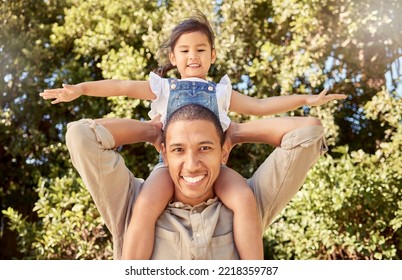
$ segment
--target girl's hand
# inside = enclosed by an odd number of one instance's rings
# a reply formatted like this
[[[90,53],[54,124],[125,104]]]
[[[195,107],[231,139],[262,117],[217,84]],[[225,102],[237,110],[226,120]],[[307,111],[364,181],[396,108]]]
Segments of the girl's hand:
[[[52,104],[56,104],[62,102],[69,102],[74,100],[81,96],[83,94],[81,90],[79,85],[74,85],[62,84],[63,88],[45,90],[39,94],[42,98],[46,100],[49,99],[55,99],[50,103]]]
[[[311,106],[319,106],[324,104],[330,101],[334,100],[338,100],[345,99],[347,96],[344,94],[332,94],[326,95],[326,94],[328,90],[327,88],[325,89],[317,95],[310,95],[306,97],[306,105]]]

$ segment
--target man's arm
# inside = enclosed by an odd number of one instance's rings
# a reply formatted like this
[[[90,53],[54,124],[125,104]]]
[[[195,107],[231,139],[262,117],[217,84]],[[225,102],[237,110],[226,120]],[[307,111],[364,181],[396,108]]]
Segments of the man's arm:
[[[123,145],[143,142],[147,142],[153,144],[159,152],[162,139],[162,124],[160,121],[160,115],[158,117],[150,121],[144,121],[146,122],[130,119],[111,119],[107,118],[99,119],[95,120],[96,123],[100,124],[106,128],[110,132],[113,137],[115,143],[115,147]]]
[[[126,166],[124,160],[120,154],[116,152],[115,147],[124,144],[142,142],[158,143],[158,130],[159,122],[141,122],[136,120],[122,119],[104,119],[96,120],[85,119],[69,123],[66,135],[66,142],[70,155],[72,163],[80,175],[84,184],[91,194],[97,208],[111,233],[113,237],[114,258],[120,260],[125,230],[128,222],[133,201],[139,193],[143,180],[136,178]]]
[[[304,182],[308,172],[318,159],[327,149],[325,142],[324,130],[319,120],[311,118],[307,119],[303,118],[283,118],[282,122],[289,122],[288,126],[289,130],[284,130],[279,145],[267,158],[247,182],[254,191],[257,200],[257,204],[263,221],[263,228],[267,228],[273,221],[279,213],[283,210],[298,191]],[[275,122],[271,122],[270,119],[262,120],[259,130],[262,131],[258,136],[264,138],[264,133],[269,138],[274,128],[273,124],[279,120],[276,117]]]
[[[280,146],[283,136],[290,131],[301,127],[313,125],[321,125],[321,123],[318,119],[311,117],[279,117],[275,118],[268,118],[250,121],[243,123],[239,123],[231,122],[231,123],[225,135],[225,140],[229,150],[237,144],[244,143],[260,143],[269,144],[273,146]]]

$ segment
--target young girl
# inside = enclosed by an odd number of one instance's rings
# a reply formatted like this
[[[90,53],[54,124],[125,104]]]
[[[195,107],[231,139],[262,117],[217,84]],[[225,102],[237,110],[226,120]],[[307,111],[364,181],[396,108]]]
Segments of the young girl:
[[[326,95],[326,90],[315,96],[298,95],[275,97],[260,99],[251,98],[232,89],[229,78],[225,75],[218,84],[207,81],[207,75],[211,65],[216,61],[216,51],[214,47],[214,34],[207,19],[200,13],[195,16],[179,23],[172,31],[170,38],[165,45],[168,50],[169,63],[150,75],[149,81],[134,81],[108,80],[92,82],[86,82],[75,85],[65,85],[60,89],[45,90],[41,95],[45,99],[55,99],[52,104],[71,101],[82,95],[105,97],[110,96],[125,96],[152,101],[149,115],[152,119],[160,114],[163,125],[170,114],[180,107],[190,103],[197,103],[211,109],[219,118],[224,131],[229,128],[230,120],[227,114],[228,110],[243,114],[262,116],[289,111],[304,105],[318,106],[335,99],[344,99],[345,95]],[[149,259],[152,255],[154,240],[155,226],[157,219],[173,196],[173,184],[167,169],[160,163],[154,169],[146,181],[143,188],[134,205],[130,222],[125,237],[122,255],[122,259]],[[235,244],[241,259],[263,259],[262,231],[254,195],[242,176],[225,166],[223,161],[219,177],[214,187],[217,196],[234,213],[233,226]],[[242,141],[247,142],[259,141],[254,132],[259,129],[254,122],[242,123],[250,132],[250,138]],[[182,79],[170,79],[162,78],[167,71],[176,67]],[[190,185],[203,180],[203,176],[182,176],[185,183]],[[226,135],[226,141],[229,149],[237,143],[230,128]],[[279,143],[266,143],[274,146]]]

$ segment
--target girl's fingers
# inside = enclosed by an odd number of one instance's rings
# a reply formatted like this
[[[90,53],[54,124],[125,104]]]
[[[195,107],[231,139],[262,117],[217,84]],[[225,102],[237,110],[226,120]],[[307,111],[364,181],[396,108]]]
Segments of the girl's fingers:
[[[320,93],[319,95],[326,95],[327,91],[328,93],[328,88],[323,88],[325,89],[321,92]]]

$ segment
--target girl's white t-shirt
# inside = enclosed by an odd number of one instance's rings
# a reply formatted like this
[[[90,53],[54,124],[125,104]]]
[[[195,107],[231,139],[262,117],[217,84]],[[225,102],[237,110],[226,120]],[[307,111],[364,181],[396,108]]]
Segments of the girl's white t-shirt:
[[[160,114],[161,116],[161,121],[164,127],[166,120],[167,108],[169,97],[170,91],[169,82],[167,78],[163,78],[156,74],[151,72],[149,77],[150,85],[152,92],[156,95],[156,99],[152,101],[151,105],[151,109],[148,114],[151,119]],[[230,121],[228,114],[232,90],[232,86],[229,78],[226,74],[225,76],[221,78],[220,82],[216,84],[216,94],[218,106],[219,113],[219,117],[222,127],[224,131],[229,127]],[[189,81],[206,82],[208,81],[198,78],[189,78],[178,80],[181,81]]]

